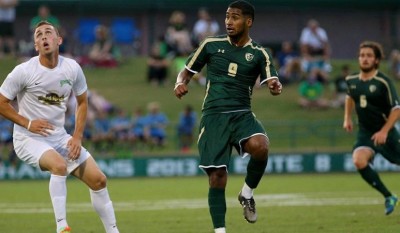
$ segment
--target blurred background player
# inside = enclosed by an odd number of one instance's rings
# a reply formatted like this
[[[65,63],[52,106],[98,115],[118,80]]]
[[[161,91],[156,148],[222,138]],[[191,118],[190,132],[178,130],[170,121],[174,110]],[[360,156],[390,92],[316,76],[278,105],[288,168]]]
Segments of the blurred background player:
[[[394,164],[400,165],[400,134],[394,126],[400,117],[400,108],[399,101],[395,87],[390,78],[378,70],[380,62],[384,59],[384,55],[381,45],[375,42],[365,41],[360,44],[358,58],[360,70],[359,74],[351,75],[346,78],[348,89],[348,94],[345,104],[344,119],[343,128],[350,133],[353,129],[352,114],[354,108],[357,114],[359,127],[356,142],[353,148],[353,163],[364,180],[384,196],[385,200],[385,215],[391,214],[397,204],[398,198],[388,190],[373,167],[372,162],[375,154],[379,153],[390,162]]]

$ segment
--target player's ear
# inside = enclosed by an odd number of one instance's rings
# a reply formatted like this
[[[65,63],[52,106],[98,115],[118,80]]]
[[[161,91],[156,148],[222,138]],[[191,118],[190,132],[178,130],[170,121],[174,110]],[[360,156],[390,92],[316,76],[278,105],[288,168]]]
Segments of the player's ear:
[[[36,43],[34,43],[34,47],[36,52],[40,51],[39,50],[39,49]]]
[[[58,41],[57,44],[60,45],[61,45],[63,41],[62,37],[58,37]]]
[[[247,18],[246,22],[248,27],[251,27],[253,23],[253,21],[251,17],[247,17]]]

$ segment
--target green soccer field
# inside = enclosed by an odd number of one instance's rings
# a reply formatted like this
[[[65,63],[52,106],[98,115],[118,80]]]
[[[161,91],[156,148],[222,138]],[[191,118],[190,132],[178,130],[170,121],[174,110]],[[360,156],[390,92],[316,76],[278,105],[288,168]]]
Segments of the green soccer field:
[[[229,178],[227,190],[227,229],[229,233],[255,232],[266,233],[393,233],[400,231],[400,209],[389,216],[384,215],[383,198],[360,179],[357,173],[350,174],[266,175],[255,194],[259,218],[257,223],[249,224],[243,219],[241,209],[236,198],[243,181],[243,176],[233,176]],[[205,176],[195,177],[117,179],[109,179],[109,191],[113,200],[119,227],[121,233],[213,233],[207,205],[208,182]],[[0,186],[0,232],[9,233],[51,233],[55,232],[55,224],[48,193],[48,180],[37,181],[1,181]],[[88,191],[85,186],[71,177],[68,181],[68,219],[74,233],[85,233],[104,232],[100,221],[91,206]],[[397,173],[384,173],[382,178],[394,193],[400,193]]]

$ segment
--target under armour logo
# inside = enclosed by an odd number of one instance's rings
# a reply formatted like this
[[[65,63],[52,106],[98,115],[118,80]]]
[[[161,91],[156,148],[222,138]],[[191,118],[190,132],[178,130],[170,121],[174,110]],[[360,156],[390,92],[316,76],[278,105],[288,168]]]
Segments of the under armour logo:
[[[223,49],[218,49],[219,54],[220,53],[224,53],[225,50]]]

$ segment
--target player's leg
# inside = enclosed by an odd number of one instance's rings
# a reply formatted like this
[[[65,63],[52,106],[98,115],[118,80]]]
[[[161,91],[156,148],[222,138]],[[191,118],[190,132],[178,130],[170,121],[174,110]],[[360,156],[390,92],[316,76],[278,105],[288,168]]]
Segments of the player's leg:
[[[264,174],[266,169],[268,160],[269,140],[262,125],[251,112],[246,112],[239,118],[242,119],[235,124],[235,133],[234,137],[237,141],[235,143],[239,148],[239,153],[242,154],[246,153],[249,154],[250,158],[247,168],[247,172],[244,184],[238,198],[243,208],[243,213],[246,220],[251,223],[256,222],[257,216],[253,194],[254,189],[256,189]]]
[[[89,187],[92,204],[94,208],[98,214],[103,223],[105,229],[107,233],[119,233],[118,229],[116,225],[116,220],[113,205],[111,200],[109,196],[108,190],[106,186],[107,178],[97,165],[93,157],[89,156],[86,161],[82,163],[79,167],[74,170],[71,174],[81,180]]]
[[[49,192],[53,207],[57,228],[57,232],[62,232],[69,228],[66,218],[66,208],[67,188],[66,184],[67,174],[67,166],[66,162],[62,156],[57,152],[52,149],[43,153],[39,161],[39,165],[42,170],[51,172],[49,183]]]
[[[383,195],[383,196],[387,197],[392,195],[391,194],[389,190],[388,190],[382,182],[378,174],[373,168],[370,163],[372,158],[373,157],[375,152],[370,148],[368,147],[357,147],[353,152],[353,162],[356,168],[364,180]]]
[[[257,214],[255,206],[255,202],[253,196],[254,190],[256,189],[264,174],[267,166],[268,158],[268,138],[264,135],[256,135],[251,137],[243,143],[243,149],[249,154],[250,158],[247,167],[247,172],[244,184],[239,194],[238,199],[241,204],[243,208],[243,213],[246,220],[250,223],[255,223],[257,219]]]
[[[47,138],[32,138],[25,136],[14,137],[14,149],[17,156],[25,163],[34,167],[38,167],[44,171],[49,171],[51,174],[49,182],[49,192],[53,207],[57,228],[57,232],[61,232],[61,229],[68,228],[66,217],[66,200],[67,194],[66,179],[68,171],[66,162],[63,158],[50,144]]]
[[[385,198],[385,214],[390,214],[394,209],[395,203],[392,201],[397,202],[397,197],[396,200],[392,200],[392,193],[389,191],[380,178],[379,174],[374,170],[370,162],[375,152],[371,148],[367,147],[357,147],[353,152],[353,163],[363,179],[375,189],[382,194]]]
[[[209,210],[215,233],[225,233],[225,217],[227,209],[226,204],[225,190],[227,182],[227,167],[229,163],[232,148],[229,141],[230,137],[229,122],[231,122],[230,117],[231,114],[216,114],[212,115],[203,116],[200,123],[200,129],[198,142],[198,146],[200,157],[199,167],[203,169],[207,173],[209,180],[208,202],[209,206]]]
[[[226,167],[219,168],[209,168],[205,170],[209,178],[209,184],[208,201],[209,209],[215,231],[215,233],[225,233],[225,221],[226,209],[227,209],[226,205],[225,190],[227,182],[227,174]]]

